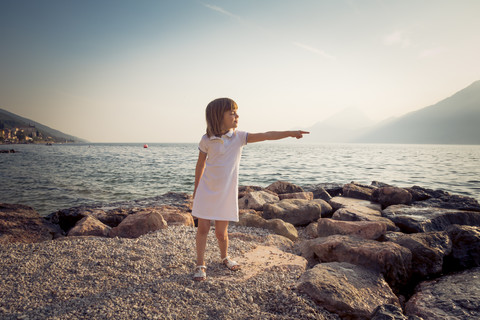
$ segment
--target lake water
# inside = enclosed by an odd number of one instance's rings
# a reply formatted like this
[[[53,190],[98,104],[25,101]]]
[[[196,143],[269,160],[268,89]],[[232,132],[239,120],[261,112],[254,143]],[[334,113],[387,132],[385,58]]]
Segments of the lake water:
[[[170,191],[193,193],[194,170],[198,153],[197,144],[151,144],[146,150],[142,144],[69,144],[65,145],[0,145],[0,149],[15,149],[18,153],[0,155],[0,202],[25,204],[33,207],[44,216],[56,210],[75,206],[131,200],[157,196]],[[450,145],[349,144],[311,144],[301,142],[297,143],[262,143],[247,145],[244,149],[240,169],[240,185],[266,186],[278,180],[285,180],[302,186],[320,183],[346,183],[353,181],[368,184],[375,180],[402,187],[417,185],[433,189],[439,189],[480,199],[480,146]]]

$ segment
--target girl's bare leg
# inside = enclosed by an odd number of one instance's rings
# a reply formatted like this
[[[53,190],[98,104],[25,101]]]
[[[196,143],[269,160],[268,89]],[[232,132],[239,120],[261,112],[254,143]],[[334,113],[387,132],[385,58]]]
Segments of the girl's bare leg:
[[[222,260],[227,257],[228,245],[228,227],[229,221],[215,221],[215,234],[218,241],[221,257]]]
[[[198,218],[198,224],[196,238],[197,263],[197,266],[200,266],[205,265],[204,257],[206,246],[208,233],[210,228],[210,220],[206,220],[204,219]]]

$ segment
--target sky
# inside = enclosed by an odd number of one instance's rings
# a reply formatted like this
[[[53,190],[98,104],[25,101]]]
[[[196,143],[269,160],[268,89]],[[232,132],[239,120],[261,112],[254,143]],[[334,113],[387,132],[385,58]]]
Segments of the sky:
[[[307,128],[348,108],[358,108],[374,121],[395,117],[435,104],[480,79],[480,1],[476,0],[361,0],[236,0],[94,0],[0,0],[0,108],[92,142],[198,142],[205,131],[205,107],[212,99],[228,96],[238,102],[240,118],[239,129],[253,132]]]

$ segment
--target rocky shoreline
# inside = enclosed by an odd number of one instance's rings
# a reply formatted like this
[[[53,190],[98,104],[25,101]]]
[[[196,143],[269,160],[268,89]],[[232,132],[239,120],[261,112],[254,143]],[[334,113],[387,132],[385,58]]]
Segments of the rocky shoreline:
[[[376,182],[368,186],[354,183],[344,185],[322,184],[301,187],[280,181],[265,188],[250,186],[239,189],[240,221],[230,227],[230,254],[245,267],[239,272],[230,272],[220,265],[213,229],[207,244],[207,281],[199,283],[192,281],[195,250],[195,222],[191,215],[191,195],[179,193],[169,193],[153,198],[60,210],[43,219],[31,208],[19,205],[0,204],[0,319],[129,319],[133,318],[154,319],[464,319],[480,318],[480,205],[475,199],[420,187],[399,188]]]

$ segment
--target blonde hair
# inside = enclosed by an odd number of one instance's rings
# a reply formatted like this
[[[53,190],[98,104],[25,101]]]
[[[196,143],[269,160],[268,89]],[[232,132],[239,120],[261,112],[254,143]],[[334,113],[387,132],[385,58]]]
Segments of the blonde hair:
[[[234,111],[238,109],[237,104],[232,99],[226,98],[219,98],[212,101],[207,105],[206,110],[206,118],[207,126],[206,133],[208,137],[216,136],[220,136],[225,133],[222,131],[222,124],[225,112],[228,111]]]

